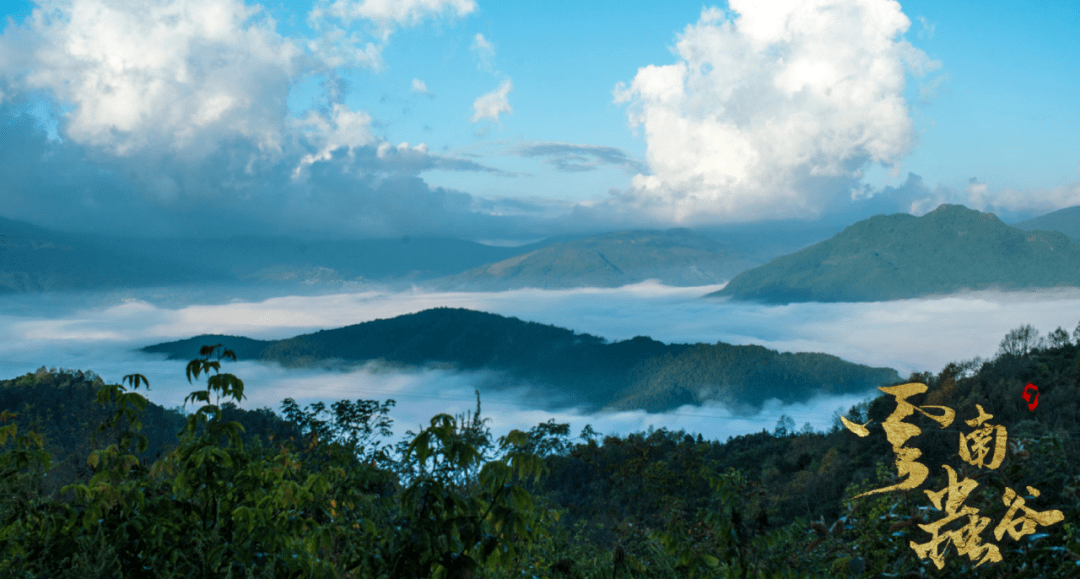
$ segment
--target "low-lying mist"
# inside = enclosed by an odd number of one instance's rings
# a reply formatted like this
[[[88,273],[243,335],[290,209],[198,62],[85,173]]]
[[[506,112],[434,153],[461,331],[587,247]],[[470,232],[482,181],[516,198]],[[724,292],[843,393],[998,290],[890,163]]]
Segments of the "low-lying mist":
[[[184,377],[184,363],[136,351],[143,346],[205,333],[227,334],[272,339],[400,315],[440,306],[470,308],[568,328],[615,341],[643,335],[668,343],[708,343],[757,344],[781,351],[826,352],[856,363],[896,368],[904,377],[913,371],[939,371],[947,362],[992,357],[1006,331],[1028,322],[1044,333],[1061,326],[1071,331],[1080,317],[1080,289],[1012,293],[974,292],[938,298],[871,303],[763,305],[700,299],[721,286],[678,288],[646,283],[615,289],[525,290],[491,293],[368,292],[270,297],[220,287],[214,292],[164,288],[135,292],[4,296],[0,301],[0,378],[13,378],[44,366],[94,371],[112,383],[128,373],[141,373],[151,381],[150,401],[169,407],[179,406],[191,388]],[[481,392],[482,411],[496,435],[549,420],[569,422],[575,435],[587,424],[605,434],[624,434],[649,428],[684,429],[711,439],[772,429],[781,413],[792,417],[799,428],[808,423],[817,431],[829,429],[836,409],[846,409],[866,396],[818,397],[805,404],[782,406],[775,400],[755,415],[738,414],[719,404],[683,408],[667,413],[628,412],[584,414],[528,387],[485,393],[485,385],[501,378],[490,373],[464,373],[439,370],[388,371],[370,364],[347,372],[292,370],[252,362],[226,363],[224,369],[246,382],[245,407],[277,407],[288,396],[303,404],[347,398],[395,399],[395,436],[424,425],[438,412],[459,413],[475,409],[475,389]]]

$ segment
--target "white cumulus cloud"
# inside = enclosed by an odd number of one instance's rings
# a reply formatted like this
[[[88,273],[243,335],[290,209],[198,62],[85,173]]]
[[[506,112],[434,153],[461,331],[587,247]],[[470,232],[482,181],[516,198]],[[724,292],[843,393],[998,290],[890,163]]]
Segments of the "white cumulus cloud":
[[[972,177],[962,189],[942,186],[931,189],[920,182],[914,183],[909,175],[908,183],[898,189],[887,191],[895,200],[909,199],[910,204],[905,210],[914,215],[922,215],[945,203],[962,204],[970,208],[986,212],[993,212],[1006,221],[1020,220],[1061,209],[1080,205],[1080,182],[1067,183],[1051,188],[1021,190],[1009,187],[993,188],[991,184]]]
[[[303,168],[317,161],[330,160],[334,151],[345,147],[352,156],[352,149],[371,144],[376,140],[369,131],[371,120],[370,116],[361,111],[353,111],[344,105],[335,103],[328,117],[313,111],[304,119],[296,124],[309,133],[309,139],[319,146],[318,151],[304,156],[294,171],[293,176],[298,177]]]
[[[461,17],[471,13],[477,8],[474,0],[318,0],[308,15],[308,23],[322,34],[319,38],[309,43],[309,48],[323,58],[332,66],[350,64],[377,67],[381,66],[381,53],[391,35],[397,28],[417,25],[426,19],[447,16]],[[369,24],[374,37],[370,38],[354,30],[352,24],[358,21]]]
[[[316,2],[316,9],[337,11],[318,20],[309,35],[281,36],[266,9],[240,0],[41,0],[22,24],[11,22],[0,34],[0,115],[10,120],[0,141],[0,167],[5,217],[34,221],[47,227],[83,231],[178,233],[304,231],[396,236],[403,229],[415,234],[449,230],[468,232],[494,224],[493,234],[503,235],[500,221],[473,207],[475,198],[459,191],[430,187],[417,175],[426,170],[501,172],[473,161],[430,154],[425,146],[385,149],[373,132],[370,114],[343,105],[345,86],[335,65],[366,64],[342,52],[351,42],[374,42],[374,57],[387,40],[378,28],[411,25],[429,17],[463,15],[474,9],[472,1]],[[286,104],[294,84],[312,78],[325,80],[327,100],[294,118]],[[325,44],[339,32],[341,42]]]
[[[299,139],[317,143],[321,150],[312,158],[324,158],[333,147],[369,144],[368,115],[342,108],[343,91],[337,88],[337,66],[376,65],[387,38],[382,28],[416,24],[425,18],[446,14],[460,16],[476,9],[473,0],[318,1],[309,15],[315,37],[279,35],[274,19],[258,4],[247,5],[243,0],[42,0],[22,24],[11,23],[0,35],[0,104],[46,97],[57,103],[60,137],[114,156],[174,157],[189,162],[219,154],[226,148],[251,145],[264,160],[285,157]],[[291,118],[286,104],[293,84],[310,77],[326,77],[330,95],[328,106],[298,123]],[[416,79],[412,89],[431,95],[424,83]]]
[[[335,0],[331,2],[320,2],[317,9],[320,13],[329,14],[349,22],[362,19],[370,20],[385,26],[394,25],[402,26],[419,24],[424,18],[445,14],[464,16],[476,10],[476,3],[472,0],[362,0],[358,1],[342,0]]]
[[[901,38],[911,23],[892,0],[731,0],[729,13],[710,7],[678,36],[676,64],[643,66],[629,85],[621,83],[615,89],[615,102],[628,103],[630,125],[644,129],[650,173],[635,176],[632,189],[617,193],[613,203],[663,219],[685,222],[730,221],[813,216],[829,203],[848,199],[866,163],[895,164],[912,146],[913,128],[903,94],[906,73],[923,74],[940,66]]]
[[[479,60],[479,67],[483,70],[491,71],[492,65],[495,54],[494,46],[481,33],[477,33],[474,37],[471,48],[476,54]]]
[[[434,95],[428,88],[425,82],[415,78],[412,80],[411,89],[412,91],[418,93],[423,94],[429,97],[434,97]]]
[[[285,96],[301,64],[302,50],[274,31],[273,23],[256,8],[237,0],[95,0],[45,1],[19,26],[10,26],[0,39],[0,52],[18,57],[0,60],[0,73],[16,91],[47,91],[71,108],[64,120],[65,137],[121,155],[144,149],[206,155],[221,141],[239,138],[255,142],[262,150],[278,149],[286,113]]]
[[[508,79],[502,82],[498,88],[477,98],[473,103],[474,114],[471,121],[474,123],[484,119],[488,119],[498,122],[500,121],[499,114],[504,113],[511,114],[513,110],[508,101],[508,95],[513,88],[512,82]]]
[[[975,189],[970,185],[964,190],[968,197],[968,206],[982,210],[1000,212],[1010,211],[1037,214],[1080,205],[1080,182],[1074,182],[1047,189],[1021,191],[1013,188],[1007,188],[992,192],[987,192],[987,183],[978,183],[979,189]]]

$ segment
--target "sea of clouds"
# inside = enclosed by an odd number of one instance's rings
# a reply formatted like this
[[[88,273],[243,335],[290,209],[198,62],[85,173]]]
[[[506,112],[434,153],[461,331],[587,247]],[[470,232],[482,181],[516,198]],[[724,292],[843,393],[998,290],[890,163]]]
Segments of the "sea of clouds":
[[[169,361],[137,351],[144,346],[208,333],[275,339],[443,306],[469,308],[572,329],[615,341],[643,335],[668,343],[710,343],[757,344],[781,351],[826,352],[856,363],[896,368],[903,377],[914,371],[938,372],[948,362],[992,357],[1006,331],[1029,322],[1044,334],[1061,325],[1071,332],[1080,318],[1080,289],[1009,293],[975,292],[936,298],[873,303],[761,305],[700,298],[722,286],[674,288],[650,282],[616,289],[524,290],[490,293],[369,292],[238,298],[236,289],[225,288],[212,296],[204,292],[184,302],[182,290],[9,296],[0,300],[0,378],[11,378],[46,367],[92,370],[110,382],[119,382],[125,374],[141,373],[151,381],[150,400],[168,407],[179,406],[193,387],[184,378],[185,361]],[[774,400],[755,415],[735,415],[720,403],[657,414],[643,412],[587,413],[538,399],[535,390],[483,390],[491,375],[437,370],[391,371],[368,366],[352,371],[293,370],[244,361],[224,365],[246,383],[244,408],[277,407],[288,396],[303,404],[344,399],[394,399],[395,436],[425,426],[435,413],[462,413],[476,408],[475,389],[481,388],[482,413],[496,436],[552,419],[570,424],[574,436],[587,424],[604,434],[625,434],[653,428],[683,429],[713,439],[773,429],[781,413],[792,417],[799,428],[808,423],[818,432],[831,428],[835,410],[846,409],[874,393],[816,398],[805,404],[782,405]]]

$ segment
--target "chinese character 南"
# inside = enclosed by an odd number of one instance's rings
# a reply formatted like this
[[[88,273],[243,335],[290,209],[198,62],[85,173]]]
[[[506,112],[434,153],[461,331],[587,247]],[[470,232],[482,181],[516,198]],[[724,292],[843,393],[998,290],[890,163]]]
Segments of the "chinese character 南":
[[[984,411],[981,405],[975,404],[979,414],[977,418],[966,421],[967,425],[974,427],[982,427],[965,436],[961,433],[959,443],[959,455],[962,460],[974,466],[995,469],[1001,464],[1005,456],[1007,439],[1007,432],[1004,426],[1000,425],[995,426],[982,423],[994,417]],[[987,444],[996,430],[996,435],[994,439],[995,452],[989,465],[985,465],[985,458],[988,453]]]

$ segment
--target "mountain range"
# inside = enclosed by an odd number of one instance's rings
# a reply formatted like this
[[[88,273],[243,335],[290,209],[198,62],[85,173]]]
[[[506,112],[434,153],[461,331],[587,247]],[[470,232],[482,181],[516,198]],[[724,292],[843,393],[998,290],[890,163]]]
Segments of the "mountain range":
[[[0,294],[154,287],[183,287],[193,293],[217,284],[227,295],[241,285],[248,294],[263,292],[355,291],[361,288],[403,289],[415,286],[436,291],[497,291],[522,288],[616,287],[652,279],[673,287],[730,283],[712,296],[777,303],[891,300],[987,288],[1020,289],[1080,285],[1080,264],[1075,243],[1080,237],[1080,207],[1067,208],[1008,227],[992,214],[946,204],[920,218],[908,214],[880,215],[854,223],[838,233],[823,223],[776,222],[773,229],[735,225],[706,229],[630,230],[598,234],[554,237],[515,247],[494,246],[460,239],[422,238],[327,240],[251,236],[220,239],[124,238],[61,233],[0,217]]]
[[[731,246],[684,228],[678,229],[621,231],[547,245],[498,262],[484,265],[455,275],[439,278],[426,285],[443,290],[501,290],[522,288],[615,287],[655,279],[672,286],[698,286],[722,283],[742,271],[761,263],[744,257]]]
[[[22,222],[0,218],[0,293],[24,293],[142,286],[154,284],[165,285],[189,283],[206,283],[215,279],[215,275],[192,265],[175,261],[163,256],[148,256],[124,247],[110,247],[86,236],[60,233],[41,228]]]
[[[740,271],[763,262],[759,259],[749,259],[729,245],[687,229],[623,231],[592,236],[562,236],[514,247],[493,246],[466,240],[443,238],[415,238],[340,240],[307,240],[285,237],[251,236],[216,239],[126,238],[61,233],[0,217],[0,293],[91,290],[111,288],[214,284],[239,284],[251,287],[273,286],[354,290],[365,285],[398,289],[419,285],[432,289],[463,291],[494,291],[524,287],[563,288],[589,286],[612,287],[653,279],[676,286],[716,284],[727,280]]]
[[[758,408],[768,399],[777,398],[786,403],[805,402],[817,394],[860,393],[901,379],[895,370],[854,364],[831,355],[816,353],[782,353],[759,346],[737,346],[718,342],[714,344],[665,344],[642,336],[610,343],[601,338],[553,326],[464,309],[439,308],[278,340],[266,341],[234,336],[206,335],[144,347],[143,352],[167,354],[170,359],[195,359],[201,346],[221,343],[240,359],[279,363],[286,367],[344,368],[370,362],[399,369],[432,367],[455,371],[489,371],[489,379],[477,378],[480,390],[529,387],[550,404],[599,409],[663,411],[714,400],[744,408]]]
[[[920,218],[907,214],[880,215],[853,224],[832,238],[739,274],[722,289],[708,296],[773,303],[885,301],[951,293],[962,290],[1000,289],[1011,290],[1068,286],[1080,286],[1080,245],[1059,231],[1026,231],[1006,225],[991,213],[984,213],[957,205],[943,205]]]
[[[214,239],[127,238],[57,232],[23,222],[0,218],[0,293],[30,293],[48,291],[74,291],[157,286],[194,286],[207,284],[288,285],[341,287],[344,283],[408,283],[457,273],[535,249],[539,244],[516,247],[498,247],[457,239],[419,238],[340,240],[306,240],[284,237],[241,237]]]

